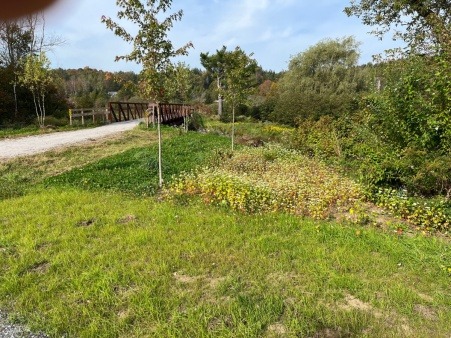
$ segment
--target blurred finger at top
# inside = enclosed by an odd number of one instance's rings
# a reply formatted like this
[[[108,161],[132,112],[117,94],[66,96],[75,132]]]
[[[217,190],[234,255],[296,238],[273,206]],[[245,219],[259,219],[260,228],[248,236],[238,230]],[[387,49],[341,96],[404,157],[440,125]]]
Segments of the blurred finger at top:
[[[7,20],[16,19],[45,9],[51,5],[57,2],[59,0],[0,0],[0,20]]]

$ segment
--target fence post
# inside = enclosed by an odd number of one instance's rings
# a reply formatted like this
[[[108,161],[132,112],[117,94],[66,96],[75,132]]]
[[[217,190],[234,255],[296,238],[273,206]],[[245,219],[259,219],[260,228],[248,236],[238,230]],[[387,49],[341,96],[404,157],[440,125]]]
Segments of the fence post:
[[[70,126],[72,126],[72,109],[69,109],[69,116],[70,122]]]
[[[83,126],[84,124],[84,112],[85,111],[81,110],[82,124]]]

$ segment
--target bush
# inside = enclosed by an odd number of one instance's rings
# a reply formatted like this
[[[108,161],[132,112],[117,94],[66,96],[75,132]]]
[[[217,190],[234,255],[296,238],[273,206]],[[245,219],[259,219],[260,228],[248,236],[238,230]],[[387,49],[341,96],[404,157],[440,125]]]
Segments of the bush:
[[[58,118],[51,115],[47,115],[45,119],[45,123],[48,127],[48,125],[57,127],[66,126],[69,124],[69,119],[66,117],[64,117]]]
[[[188,130],[193,131],[198,131],[205,130],[205,126],[204,122],[203,117],[200,113],[195,112],[191,117],[189,120],[188,126]]]
[[[316,157],[322,159],[329,159],[341,157],[342,153],[337,131],[334,125],[335,123],[334,119],[330,116],[323,116],[318,120],[311,119],[303,120],[298,120],[298,126],[295,133],[293,135],[291,146],[305,154],[311,157]]]
[[[444,232],[448,232],[451,227],[451,201],[441,198],[427,201],[423,200],[419,200],[408,196],[406,190],[398,190],[386,188],[387,189],[379,189],[371,194],[371,199],[379,206],[389,210],[394,214],[400,216],[421,229],[428,231],[435,230]]]

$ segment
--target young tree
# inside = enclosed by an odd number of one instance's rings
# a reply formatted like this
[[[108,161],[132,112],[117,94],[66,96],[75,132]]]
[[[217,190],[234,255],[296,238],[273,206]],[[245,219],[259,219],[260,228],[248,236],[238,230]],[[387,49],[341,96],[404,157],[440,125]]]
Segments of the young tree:
[[[118,23],[108,17],[102,16],[101,21],[118,36],[127,42],[133,44],[133,49],[129,54],[116,57],[116,61],[122,60],[135,62],[142,65],[141,79],[139,85],[140,91],[144,96],[157,103],[157,120],[159,140],[159,185],[161,188],[163,183],[161,161],[161,140],[160,117],[159,103],[165,100],[166,96],[165,88],[172,58],[181,55],[187,55],[188,49],[193,45],[189,43],[180,48],[176,49],[168,38],[167,33],[172,27],[175,21],[181,20],[183,13],[182,9],[172,14],[161,20],[160,19],[170,8],[173,0],[148,0],[144,2],[137,0],[116,0],[117,6],[121,8],[117,15],[119,19],[125,19],[133,23],[138,26],[138,32],[134,36]]]
[[[23,72],[19,74],[18,79],[20,84],[29,89],[32,94],[37,118],[40,127],[45,127],[45,119],[46,115],[45,102],[46,93],[48,88],[52,83],[52,79],[50,75],[50,63],[44,52],[43,52],[38,55],[30,54],[25,59],[23,67]]]
[[[191,77],[191,73],[190,69],[186,65],[186,64],[182,62],[178,62],[174,67],[171,82],[174,87],[173,92],[173,96],[176,102],[182,102],[182,110],[184,110],[184,104],[190,100],[192,91]],[[186,132],[188,129],[188,119],[184,117],[184,126]]]
[[[232,108],[232,152],[234,149],[235,123],[235,110],[238,105],[246,100],[254,87],[256,86],[255,73],[258,66],[256,60],[251,58],[253,54],[247,55],[240,47],[236,47],[233,52],[228,52],[225,56],[225,87],[222,91],[226,99],[231,102]]]
[[[167,75],[170,79],[170,82],[166,84],[167,98],[171,101],[179,103],[189,102],[192,90],[191,77],[191,71],[188,67],[184,62],[178,62],[170,67],[168,71],[172,73]]]

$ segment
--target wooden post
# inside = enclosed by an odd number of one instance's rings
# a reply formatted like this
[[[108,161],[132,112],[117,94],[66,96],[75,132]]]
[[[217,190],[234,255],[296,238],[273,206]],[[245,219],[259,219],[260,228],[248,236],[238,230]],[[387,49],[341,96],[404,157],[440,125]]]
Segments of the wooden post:
[[[73,110],[69,109],[69,117],[70,121],[70,125],[71,127],[73,122],[72,121],[72,111]]]
[[[85,111],[81,110],[82,124],[83,126],[84,124],[84,112]]]

